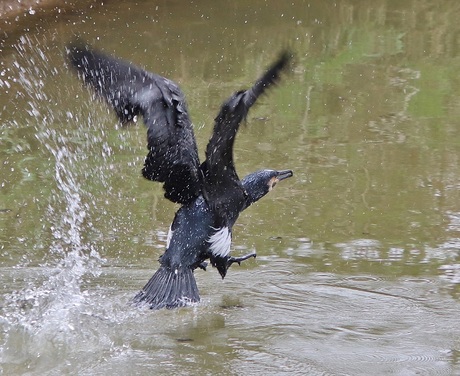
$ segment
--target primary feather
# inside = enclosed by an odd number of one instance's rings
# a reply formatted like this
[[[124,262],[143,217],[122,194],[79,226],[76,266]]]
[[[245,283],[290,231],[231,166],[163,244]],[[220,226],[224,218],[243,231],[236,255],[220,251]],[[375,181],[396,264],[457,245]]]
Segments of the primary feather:
[[[172,81],[158,75],[147,72],[132,64],[106,55],[82,45],[77,44],[69,47],[69,57],[72,64],[91,87],[113,107],[119,118],[124,123],[133,120],[135,116],[142,115],[147,129],[147,138],[148,154],[144,162],[143,175],[147,179],[164,183],[165,196],[172,201],[183,204],[189,203],[199,195],[201,190],[201,173],[196,143],[191,122],[188,113],[184,95],[178,86]]]

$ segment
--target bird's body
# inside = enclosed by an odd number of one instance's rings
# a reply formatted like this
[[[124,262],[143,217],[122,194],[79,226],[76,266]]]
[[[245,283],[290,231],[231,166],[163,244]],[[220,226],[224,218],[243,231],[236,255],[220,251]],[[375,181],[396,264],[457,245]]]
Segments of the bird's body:
[[[230,250],[233,225],[242,211],[265,195],[279,181],[292,176],[292,170],[259,170],[240,180],[236,172],[233,161],[233,144],[240,124],[246,117],[249,109],[263,92],[277,81],[282,70],[286,67],[290,57],[285,53],[272,66],[250,89],[237,92],[224,103],[215,121],[214,130],[206,150],[206,160],[200,164],[192,124],[189,117],[184,95],[175,83],[165,78],[145,71],[131,64],[79,45],[69,46],[68,52],[70,61],[88,84],[114,108],[121,122],[129,122],[141,114],[147,127],[148,154],[142,172],[145,178],[163,183],[166,198],[181,205],[170,228],[165,252],[160,258],[160,267],[141,291],[133,300],[137,303],[145,302],[152,308],[174,308],[200,300],[193,272],[198,267],[205,269],[207,258],[224,278],[231,264],[253,257],[254,253],[235,258],[230,255]]]

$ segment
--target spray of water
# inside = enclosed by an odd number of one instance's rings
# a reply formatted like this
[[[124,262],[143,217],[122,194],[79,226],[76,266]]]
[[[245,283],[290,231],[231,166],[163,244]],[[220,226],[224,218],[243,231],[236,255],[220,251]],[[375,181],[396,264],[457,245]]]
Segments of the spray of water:
[[[47,92],[43,77],[59,75],[59,68],[49,67],[47,55],[49,51],[42,49],[41,44],[24,37],[17,47],[18,60],[13,62],[9,70],[9,79],[17,88],[17,97],[28,104],[24,109],[28,115],[25,121],[43,148],[43,158],[48,158],[54,182],[45,215],[45,221],[51,236],[47,259],[39,267],[36,275],[31,275],[23,281],[24,287],[7,295],[4,300],[3,315],[0,321],[6,334],[0,344],[0,354],[5,362],[20,362],[30,357],[37,358],[49,346],[65,348],[68,343],[74,340],[74,334],[81,328],[82,315],[93,315],[90,295],[84,288],[85,281],[98,276],[104,261],[96,249],[84,235],[92,226],[89,214],[89,208],[92,198],[91,193],[85,190],[85,180],[90,178],[91,172],[87,172],[87,148],[90,142],[100,142],[94,134],[89,140],[84,130],[79,130],[79,117],[66,110],[59,102],[59,93],[51,95]],[[110,148],[104,146],[102,155],[106,157],[110,155]],[[59,122],[66,122],[65,127],[55,125]],[[13,343],[22,338],[23,344]],[[19,124],[17,119],[9,125]],[[71,131],[72,121],[76,127]],[[23,353],[18,353],[18,348],[22,348]]]

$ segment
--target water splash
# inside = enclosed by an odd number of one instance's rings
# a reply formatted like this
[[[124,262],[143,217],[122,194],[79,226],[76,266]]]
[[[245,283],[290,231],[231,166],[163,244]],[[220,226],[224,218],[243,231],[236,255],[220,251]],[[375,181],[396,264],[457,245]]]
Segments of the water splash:
[[[21,103],[25,102],[26,127],[31,129],[43,150],[43,158],[49,160],[51,168],[49,181],[56,187],[50,189],[49,201],[45,211],[44,228],[50,232],[51,238],[48,255],[38,268],[27,266],[24,270],[23,288],[5,295],[0,322],[4,335],[0,343],[0,354],[3,362],[13,364],[39,362],[38,358],[48,349],[48,354],[56,354],[57,358],[66,349],[69,342],[81,340],[81,330],[82,315],[92,315],[92,296],[84,289],[87,280],[98,276],[104,261],[89,239],[85,239],[85,233],[92,228],[89,212],[92,195],[84,190],[82,183],[92,173],[87,171],[88,145],[100,140],[88,137],[84,130],[79,129],[78,116],[69,116],[70,112],[57,105],[51,106],[50,103],[59,103],[59,99],[48,93],[41,77],[58,74],[56,68],[48,67],[47,51],[43,51],[39,44],[24,37],[17,49],[21,61],[14,61],[9,69],[10,80],[16,87]],[[77,130],[68,130],[68,119],[73,120]],[[21,265],[17,265],[15,274],[20,275],[22,271]],[[56,127],[59,122],[66,123],[66,128]],[[110,155],[110,151],[105,146],[103,156]],[[57,349],[57,351],[49,351],[50,346]],[[15,118],[13,126],[19,122]]]
[[[54,146],[50,143],[43,144],[55,158],[54,174],[57,188],[51,198],[47,212],[50,222],[50,228],[53,238],[49,251],[55,255],[56,265],[42,264],[44,281],[39,285],[30,280],[28,288],[11,293],[6,300],[9,307],[23,307],[23,309],[10,312],[9,318],[27,329],[32,329],[36,332],[49,329],[59,332],[73,330],[71,311],[85,302],[86,294],[82,290],[83,276],[88,275],[97,276],[103,260],[94,247],[83,240],[82,233],[86,227],[88,204],[83,203],[81,187],[73,171],[77,161],[76,155],[72,153],[67,145]]]

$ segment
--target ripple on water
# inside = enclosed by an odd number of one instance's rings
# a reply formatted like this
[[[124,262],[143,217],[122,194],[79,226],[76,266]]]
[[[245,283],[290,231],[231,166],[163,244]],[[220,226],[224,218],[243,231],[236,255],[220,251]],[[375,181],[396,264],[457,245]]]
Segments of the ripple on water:
[[[378,240],[370,239],[356,239],[349,242],[343,243],[338,243],[334,245],[341,250],[341,255],[343,259],[348,260],[357,260],[361,259],[372,260],[381,260],[381,249],[382,245]]]
[[[258,270],[245,277],[251,290],[242,299],[242,307],[225,311],[225,327],[229,342],[236,352],[254,360],[260,369],[259,361],[263,361],[274,367],[283,365],[289,359],[292,372],[311,374],[327,374],[328,369],[321,367],[326,364],[336,370],[343,370],[344,374],[359,374],[364,369],[374,368],[376,374],[394,373],[403,375],[420,373],[441,374],[450,367],[446,354],[440,351],[440,336],[433,337],[449,320],[455,328],[455,317],[448,308],[439,306],[431,297],[427,299],[431,291],[438,289],[439,281],[425,278],[406,278],[398,281],[373,275],[339,276],[332,273],[302,273],[303,268],[293,267],[287,272],[282,268],[274,267],[270,269]],[[277,259],[280,265],[287,266],[289,261]],[[441,315],[443,320],[433,320],[433,315]],[[451,342],[453,333],[449,333],[447,342]],[[264,369],[268,372],[271,368],[267,365]]]
[[[351,276],[347,276],[343,278],[343,281],[352,282],[379,282],[385,279],[382,278],[382,277],[374,275],[353,275]]]
[[[438,270],[442,272],[442,277],[449,282],[455,284],[460,284],[460,264],[447,264],[439,267]]]

